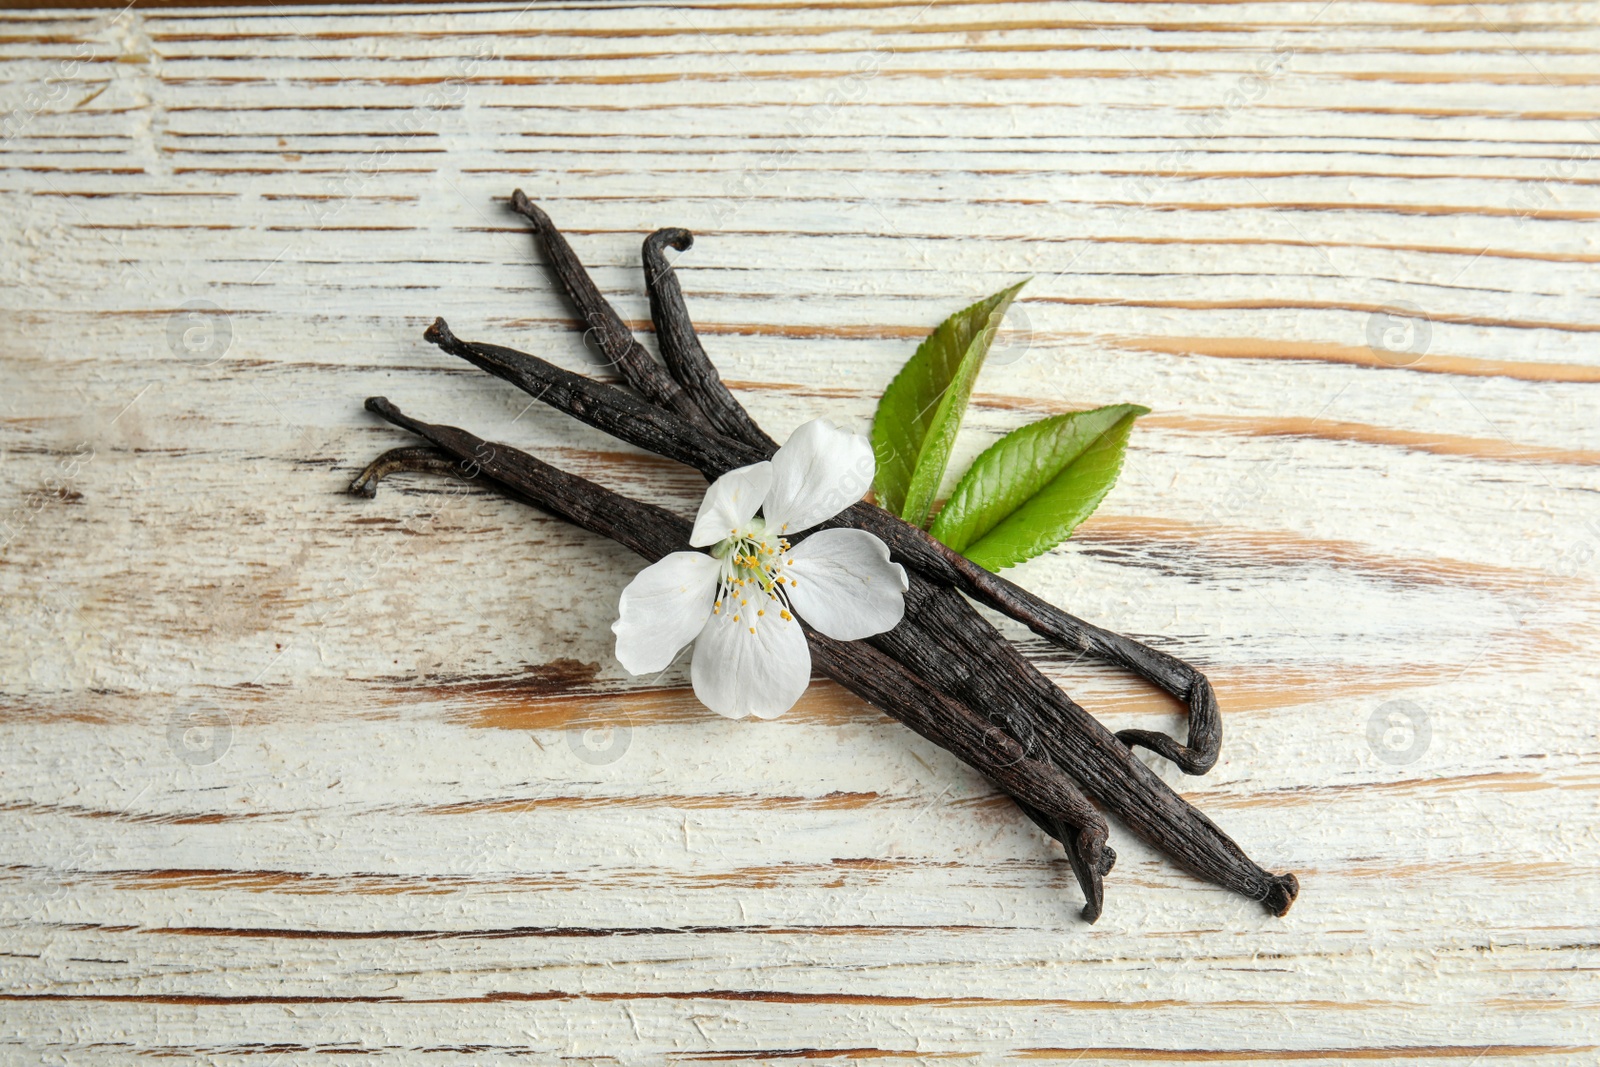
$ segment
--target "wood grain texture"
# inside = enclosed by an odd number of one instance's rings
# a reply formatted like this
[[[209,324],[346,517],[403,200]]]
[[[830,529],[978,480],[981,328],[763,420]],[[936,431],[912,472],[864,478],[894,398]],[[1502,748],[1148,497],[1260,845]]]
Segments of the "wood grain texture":
[[[1600,15],[1587,3],[863,3],[52,10],[0,12],[0,300],[6,310],[0,419],[0,1063],[124,1064],[145,1056],[211,1064],[752,1063],[806,1059],[1009,1062],[1594,1064],[1600,1057],[1600,734],[1600,585],[1600,289]],[[1119,832],[1104,919],[1085,927],[1068,864],[1007,802],[951,758],[827,683],[776,723],[728,723],[695,704],[683,669],[630,680],[611,659],[608,624],[636,561],[620,548],[456,483],[402,477],[365,502],[341,494],[355,470],[404,438],[360,409],[367,394],[513,444],[643,499],[691,513],[703,482],[552,414],[420,341],[428,320],[596,370],[522,228],[501,202],[518,184],[550,211],[626,318],[648,324],[638,245],[659,225],[697,233],[676,264],[712,358],[774,437],[819,414],[860,425],[919,337],[954,308],[1032,275],[977,393],[956,464],[1039,415],[1125,401],[1147,404],[1118,487],[1070,543],[1012,574],[1068,609],[1202,664],[1217,686],[1227,731],[1219,767],[1203,779],[1152,766],[1304,891],[1285,920],[1190,879]],[[1173,702],[1112,672],[1057,653],[1014,626],[1006,630],[1111,727],[1181,727]]]

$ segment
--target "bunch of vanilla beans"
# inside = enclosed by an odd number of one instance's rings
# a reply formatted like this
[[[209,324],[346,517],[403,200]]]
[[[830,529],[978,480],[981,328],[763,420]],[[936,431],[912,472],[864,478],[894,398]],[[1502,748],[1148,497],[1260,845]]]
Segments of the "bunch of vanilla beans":
[[[964,761],[1006,792],[1035,824],[1062,844],[1087,901],[1081,914],[1092,923],[1102,913],[1103,879],[1114,863],[1106,821],[1089,797],[1119,817],[1134,833],[1198,877],[1259,901],[1278,916],[1287,912],[1299,890],[1294,874],[1274,875],[1253,862],[1235,842],[1138,760],[1129,746],[1148,747],[1194,775],[1212,768],[1222,739],[1219,711],[1210,684],[1199,671],[1174,657],[1076,618],[983,568],[873,504],[860,501],[823,526],[863,529],[881,538],[910,577],[904,620],[891,631],[863,641],[837,641],[807,629],[813,664],[824,674]],[[423,335],[433,344],[509,382],[544,403],[637,447],[700,470],[707,479],[770,458],[777,447],[728,390],[701,347],[664,249],[689,249],[693,237],[686,229],[660,229],[644,240],[643,257],[651,310],[664,367],[641,345],[599,291],[549,217],[517,189],[510,207],[530,223],[537,243],[588,330],[631,391],[558,368],[542,359],[497,345],[462,341],[439,319]],[[485,480],[502,493],[626,546],[651,562],[688,547],[690,521],[659,507],[634,501],[503,444],[488,443],[461,429],[416,421],[383,397],[372,397],[365,407],[430,444],[385,452],[352,483],[351,492],[371,497],[379,479],[398,470],[449,473]],[[1035,668],[965,598],[998,610],[1066,649],[1120,665],[1185,702],[1190,713],[1187,745],[1156,731],[1126,730],[1114,735]]]

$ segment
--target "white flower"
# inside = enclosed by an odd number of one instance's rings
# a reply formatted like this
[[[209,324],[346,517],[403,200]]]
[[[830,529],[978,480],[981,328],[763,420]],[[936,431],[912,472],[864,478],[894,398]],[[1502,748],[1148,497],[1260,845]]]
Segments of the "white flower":
[[[674,552],[641,571],[621,594],[619,619],[613,625],[619,662],[634,675],[662,672],[692,640],[695,646],[690,674],[696,695],[707,707],[730,718],[775,718],[793,706],[806,689],[811,671],[809,648],[797,615],[818,631],[836,640],[860,640],[892,629],[903,617],[907,577],[879,538],[862,530],[830,528],[792,544],[789,538],[833,517],[863,497],[874,476],[874,456],[869,441],[819,418],[800,427],[772,459],[727,472],[710,485],[696,518],[689,543],[710,552]]]

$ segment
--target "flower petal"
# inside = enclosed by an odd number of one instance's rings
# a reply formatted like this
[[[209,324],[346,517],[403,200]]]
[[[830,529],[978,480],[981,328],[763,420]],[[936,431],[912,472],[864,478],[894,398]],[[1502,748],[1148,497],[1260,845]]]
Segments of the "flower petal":
[[[790,603],[806,622],[822,633],[837,640],[857,640],[888,631],[898,624],[904,616],[904,594],[909,584],[903,567],[890,561],[889,548],[874,534],[855,529],[829,529],[812,534],[785,555],[793,562],[784,569]]]
[[[776,612],[782,606],[775,603],[764,617],[751,617],[748,607],[735,614],[728,606],[708,619],[695,644],[690,676],[697,696],[708,708],[730,718],[743,718],[752,714],[765,719],[775,718],[793,706],[807,688],[811,672],[811,660],[804,632],[796,619],[783,620]]]
[[[695,547],[707,547],[725,539],[748,524],[767,497],[773,478],[772,462],[764,461],[729,471],[715,480],[708,489],[699,509],[689,543]]]
[[[825,419],[817,419],[800,426],[772,458],[773,481],[763,508],[768,527],[778,534],[796,534],[829,519],[861,499],[871,484],[875,469],[874,453],[867,438],[840,428]]]
[[[617,637],[616,656],[626,670],[636,675],[658,672],[670,665],[684,646],[696,638],[713,608],[721,562],[703,552],[674,552],[643,569],[621,593],[618,619],[611,627]]]

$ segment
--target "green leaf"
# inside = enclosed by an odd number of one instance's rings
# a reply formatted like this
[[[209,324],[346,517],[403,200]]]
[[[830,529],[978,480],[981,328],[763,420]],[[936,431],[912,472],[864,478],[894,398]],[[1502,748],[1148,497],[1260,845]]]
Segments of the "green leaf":
[[[872,439],[876,460],[875,488],[879,505],[918,526],[925,525],[945,469],[976,378],[1003,316],[1025,280],[949,317],[926,338],[885,391],[875,414]]]
[[[1123,404],[1047,418],[1010,433],[984,452],[966,473],[929,530],[934,537],[988,569],[996,571],[1039,555],[1065,540],[1078,525],[1092,513],[1117,479],[1132,422],[1150,410],[1141,406]]]

